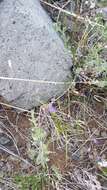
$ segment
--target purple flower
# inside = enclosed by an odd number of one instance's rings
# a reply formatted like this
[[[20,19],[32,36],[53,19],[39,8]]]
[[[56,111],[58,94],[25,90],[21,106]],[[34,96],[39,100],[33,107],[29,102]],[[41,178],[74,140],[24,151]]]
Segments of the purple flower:
[[[94,144],[98,144],[98,140],[95,138],[93,138],[93,142]]]
[[[48,104],[48,111],[51,113],[55,113],[57,111],[55,106],[53,102],[52,102]]]

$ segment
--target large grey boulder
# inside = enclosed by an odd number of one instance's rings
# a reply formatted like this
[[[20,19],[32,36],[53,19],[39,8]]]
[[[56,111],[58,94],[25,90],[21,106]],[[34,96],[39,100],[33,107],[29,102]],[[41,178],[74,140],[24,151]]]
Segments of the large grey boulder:
[[[64,47],[63,43],[58,35],[54,30],[53,25],[51,21],[41,6],[38,0],[3,0],[0,4],[0,77],[14,78],[35,80],[54,81],[58,82],[67,80],[71,74],[70,72],[70,68],[72,65],[71,57],[67,51]],[[8,80],[0,79],[0,94],[8,101],[14,105],[24,108],[29,109],[42,103],[52,97],[60,95],[67,87],[62,84],[51,84],[22,81],[12,80]]]

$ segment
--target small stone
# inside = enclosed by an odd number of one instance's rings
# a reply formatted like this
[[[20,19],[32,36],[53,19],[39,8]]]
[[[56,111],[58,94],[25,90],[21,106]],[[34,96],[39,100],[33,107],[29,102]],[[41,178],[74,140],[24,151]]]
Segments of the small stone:
[[[4,146],[11,146],[13,144],[12,139],[11,139],[6,135],[1,133],[0,136],[0,144]]]
[[[7,145],[10,141],[11,140],[6,137],[1,137],[0,140],[0,144],[5,145]]]

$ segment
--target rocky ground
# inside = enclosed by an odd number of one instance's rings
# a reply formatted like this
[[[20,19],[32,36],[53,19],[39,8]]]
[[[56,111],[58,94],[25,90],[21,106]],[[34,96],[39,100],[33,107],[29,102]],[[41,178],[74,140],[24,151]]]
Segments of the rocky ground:
[[[106,66],[107,62],[106,55],[106,40],[101,38],[99,40],[99,35],[106,36],[106,28],[103,32],[102,26],[106,27],[106,10],[105,3],[90,4],[84,7],[84,0],[83,4],[76,5],[73,8],[77,16],[76,18],[67,17],[66,19],[73,23],[75,30],[70,29],[69,24],[65,26],[63,14],[58,17],[59,11],[45,4],[44,6],[48,11],[54,21],[59,18],[61,28],[57,27],[59,33],[63,39],[69,51],[72,49],[73,54],[74,68],[71,68],[74,73],[73,79],[67,91],[58,98],[51,99],[48,103],[29,111],[23,111],[11,105],[1,97],[0,100],[0,166],[0,188],[3,190],[52,190],[107,190],[107,83]],[[70,10],[69,1],[45,1],[55,6],[62,7],[66,10]],[[101,26],[100,30],[97,26],[89,25],[86,29],[84,26],[86,16],[90,19],[90,22],[96,22]],[[101,18],[99,16],[96,20],[96,13],[101,9],[103,10],[103,14]],[[78,15],[84,18],[84,22],[79,20]],[[75,41],[74,43],[70,37],[71,33]],[[93,8],[88,7],[93,5]],[[66,2],[68,7],[66,8]]]

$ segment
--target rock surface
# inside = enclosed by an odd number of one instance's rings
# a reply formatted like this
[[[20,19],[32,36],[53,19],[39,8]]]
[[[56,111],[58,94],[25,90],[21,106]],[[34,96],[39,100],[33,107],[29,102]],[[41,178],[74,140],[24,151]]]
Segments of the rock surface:
[[[69,76],[71,75],[70,70],[72,63],[71,57],[65,49],[63,43],[58,35],[54,30],[53,25],[51,21],[41,6],[38,0],[3,0],[0,4],[0,76],[5,77],[14,78],[39,80],[50,81],[64,81],[68,80]],[[46,101],[53,96],[60,95],[66,88],[66,86],[61,84],[47,84],[22,81],[4,80],[0,79],[0,95],[1,95],[14,105],[24,108],[29,109],[40,104],[42,102]]]
[[[96,9],[98,10],[96,12],[101,14],[103,19],[107,22],[107,7],[103,7],[103,8]]]

